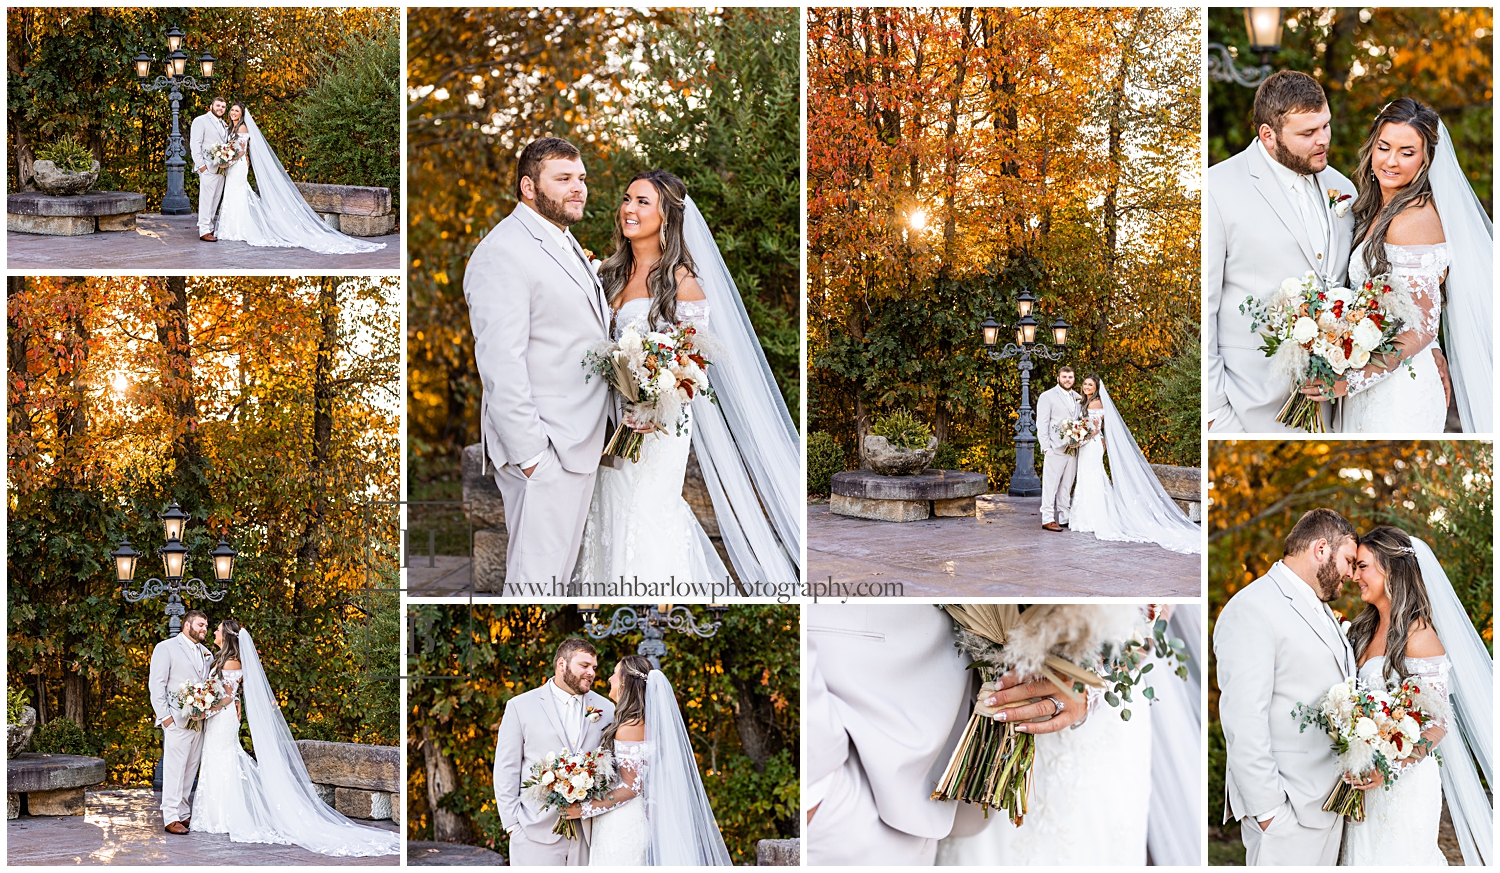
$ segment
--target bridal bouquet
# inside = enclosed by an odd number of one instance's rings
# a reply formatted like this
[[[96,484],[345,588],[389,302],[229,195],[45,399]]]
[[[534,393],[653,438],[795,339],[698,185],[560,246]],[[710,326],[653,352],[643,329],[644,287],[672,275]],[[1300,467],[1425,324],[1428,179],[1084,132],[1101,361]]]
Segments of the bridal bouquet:
[[[1073,604],[968,604],[944,606],[958,625],[958,647],[974,659],[969,668],[980,670],[985,681],[961,739],[931,797],[936,800],[956,800],[978,804],[987,812],[992,808],[1005,809],[1014,825],[1021,825],[1027,810],[1035,752],[1035,735],[1015,730],[1015,723],[995,721],[997,712],[1035,701],[1024,701],[994,708],[984,702],[998,687],[1000,676],[1013,669],[1023,678],[1049,678],[1065,695],[1076,698],[1090,688],[1102,691],[1103,699],[1128,721],[1133,689],[1141,687],[1141,696],[1153,701],[1156,692],[1142,680],[1156,665],[1147,659],[1152,650],[1177,663],[1176,675],[1187,677],[1185,642],[1166,637],[1167,623],[1163,618],[1147,623],[1141,613],[1120,606]]]
[[[1356,290],[1339,287],[1324,289],[1311,271],[1302,277],[1285,279],[1266,302],[1249,295],[1239,309],[1252,319],[1252,331],[1264,330],[1261,350],[1272,359],[1272,373],[1291,382],[1292,392],[1275,419],[1280,423],[1314,433],[1327,432],[1318,402],[1300,392],[1307,382],[1320,381],[1330,385],[1350,369],[1364,368],[1372,356],[1396,352],[1392,340],[1406,325],[1418,322],[1420,313],[1406,294],[1394,292],[1387,277],[1373,277]]]
[[[560,809],[559,818],[551,832],[569,839],[577,839],[577,821],[565,817],[560,811],[572,804],[600,798],[607,794],[613,774],[612,756],[600,749],[587,753],[551,752],[533,766],[529,778],[523,781],[522,786],[524,793],[544,808]]]
[[[1093,432],[1088,420],[1082,418],[1061,422],[1057,427],[1058,436],[1063,441],[1062,450],[1068,454],[1073,454],[1092,436]]]
[[[1327,732],[1338,755],[1341,773],[1358,776],[1379,770],[1386,790],[1400,777],[1400,760],[1413,756],[1418,749],[1431,753],[1433,744],[1420,734],[1432,722],[1446,718],[1447,706],[1441,696],[1423,690],[1417,681],[1407,678],[1394,692],[1353,679],[1339,682],[1330,688],[1314,707],[1298,704],[1292,715],[1301,718],[1300,730],[1313,724]],[[1322,807],[1360,823],[1365,820],[1364,792],[1340,779]]]
[[[697,395],[715,398],[705,371],[719,348],[711,336],[698,330],[692,323],[677,323],[671,331],[639,330],[633,325],[625,327],[618,341],[599,342],[585,354],[586,381],[596,375],[603,377],[629,404],[625,421],[621,422],[605,447],[605,452],[637,462],[644,435],[635,431],[635,426],[648,427],[657,432],[667,432],[669,428],[682,435],[688,423],[687,406]]]
[[[185,682],[180,684],[175,695],[175,700],[178,709],[184,712],[188,719],[187,728],[196,729],[201,728],[201,720],[217,706],[230,699],[230,691],[220,679],[210,679],[205,681],[193,683]]]
[[[234,145],[228,141],[211,147],[206,151],[205,156],[214,167],[216,172],[220,172],[235,160],[237,156]]]

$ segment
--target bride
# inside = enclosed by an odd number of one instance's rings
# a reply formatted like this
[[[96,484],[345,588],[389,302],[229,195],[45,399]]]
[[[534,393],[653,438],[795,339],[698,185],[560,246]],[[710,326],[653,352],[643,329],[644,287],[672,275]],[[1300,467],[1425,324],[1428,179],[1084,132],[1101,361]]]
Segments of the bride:
[[[1421,751],[1399,763],[1400,776],[1394,784],[1383,787],[1379,771],[1362,780],[1345,776],[1346,780],[1365,791],[1366,820],[1346,823],[1341,863],[1345,865],[1447,865],[1438,843],[1439,820],[1445,798],[1466,865],[1488,864],[1491,860],[1492,809],[1475,764],[1490,785],[1492,661],[1430,548],[1396,527],[1377,527],[1358,539],[1356,569],[1360,598],[1367,605],[1351,623],[1348,634],[1359,664],[1360,681],[1392,688],[1410,677],[1448,698],[1454,715],[1422,732],[1442,758],[1440,763]]]
[[[1443,433],[1447,416],[1447,389],[1441,372],[1440,323],[1449,374],[1463,432],[1491,431],[1492,375],[1492,226],[1459,166],[1450,136],[1434,109],[1414,99],[1403,97],[1388,103],[1376,117],[1361,148],[1354,180],[1360,194],[1353,204],[1356,243],[1348,269],[1349,287],[1358,287],[1368,279],[1386,277],[1409,295],[1411,307],[1405,330],[1395,338],[1396,356],[1374,356],[1362,370],[1351,370],[1330,394],[1343,397],[1339,430],[1355,433]],[[1330,395],[1322,385],[1305,386],[1304,393],[1322,399]]]
[[[285,722],[250,635],[233,620],[225,620],[213,634],[219,649],[209,673],[227,686],[233,699],[207,716],[203,723],[203,750],[191,818],[193,831],[228,834],[232,842],[292,844],[330,856],[372,856],[398,854],[401,835],[352,822],[319,799]],[[256,756],[251,758],[240,745],[239,729],[242,704],[249,723]]]
[[[344,254],[370,252],[384,248],[386,244],[362,241],[338,232],[327,226],[307,203],[261,134],[251,114],[241,103],[235,102],[228,111],[228,127],[238,157],[227,168],[216,233],[217,239],[243,241],[255,246],[300,247],[324,254]],[[250,187],[249,172],[253,162],[260,194]]]
[[[800,454],[798,436],[734,284],[702,216],[688,196],[683,180],[663,170],[641,172],[630,182],[615,216],[615,253],[601,265],[598,275],[613,312],[612,339],[630,325],[644,330],[688,321],[713,338],[722,349],[707,370],[718,397],[713,401],[699,400],[688,406],[689,424],[683,433],[647,432],[637,461],[599,469],[573,581],[584,585],[619,581],[725,583],[730,575],[681,493],[690,446],[694,448],[726,551],[740,582],[791,586],[798,581],[800,518],[796,493]]]
[[[602,747],[613,755],[620,784],[603,799],[569,806],[567,818],[592,818],[589,865],[593,866],[728,866],[732,863],[701,782],[696,762],[670,681],[643,655],[629,655],[621,659],[610,678],[609,695],[616,705],[613,723],[605,730]]]
[[[1092,435],[1077,451],[1077,471],[1069,526],[1072,531],[1091,532],[1101,540],[1157,543],[1168,550],[1186,554],[1202,553],[1201,529],[1186,517],[1164,490],[1109,397],[1109,393],[1097,374],[1084,378],[1081,388]],[[1108,450],[1114,482],[1105,470],[1104,459]]]

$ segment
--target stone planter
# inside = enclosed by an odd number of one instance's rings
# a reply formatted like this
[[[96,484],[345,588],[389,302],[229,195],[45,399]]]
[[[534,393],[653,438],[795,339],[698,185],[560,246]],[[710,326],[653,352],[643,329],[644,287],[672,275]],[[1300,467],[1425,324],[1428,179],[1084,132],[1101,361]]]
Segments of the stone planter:
[[[881,475],[894,476],[916,475],[926,469],[933,461],[938,443],[937,437],[930,437],[926,449],[916,450],[904,450],[893,447],[886,438],[871,434],[864,437],[864,454],[872,469]]]
[[[98,161],[93,161],[91,171],[84,173],[75,173],[62,170],[49,160],[38,160],[33,163],[33,175],[36,186],[45,193],[56,196],[72,196],[81,194],[89,190],[97,182],[101,169]]]
[[[21,717],[20,724],[8,724],[8,742],[7,759],[15,757],[18,753],[22,752],[29,743],[35,730],[37,713],[33,707],[26,707]]]

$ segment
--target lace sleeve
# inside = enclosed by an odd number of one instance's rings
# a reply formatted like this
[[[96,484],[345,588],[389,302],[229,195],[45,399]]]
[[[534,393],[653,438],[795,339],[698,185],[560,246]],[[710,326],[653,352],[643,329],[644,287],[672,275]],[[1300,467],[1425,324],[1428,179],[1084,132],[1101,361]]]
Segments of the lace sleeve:
[[[1441,260],[1434,264],[1424,261],[1410,265],[1397,258],[1392,259],[1392,279],[1404,285],[1415,311],[1408,319],[1404,330],[1393,338],[1397,353],[1383,357],[1373,356],[1364,368],[1346,373],[1348,395],[1353,395],[1365,390],[1393,375],[1400,369],[1400,364],[1416,355],[1436,340],[1441,316],[1441,283],[1446,261]]]
[[[621,756],[617,761],[620,784],[600,799],[581,802],[581,818],[588,818],[605,813],[638,796],[643,786],[644,768],[640,766],[638,759]]]
[[[710,314],[708,301],[703,300],[695,301],[679,301],[677,305],[676,314],[678,322],[691,322],[701,328],[707,328]]]

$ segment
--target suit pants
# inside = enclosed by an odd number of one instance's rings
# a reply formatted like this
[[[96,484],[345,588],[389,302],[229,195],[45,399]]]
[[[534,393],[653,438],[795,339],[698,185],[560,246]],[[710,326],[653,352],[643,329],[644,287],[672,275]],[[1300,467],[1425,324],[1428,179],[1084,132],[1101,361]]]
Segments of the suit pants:
[[[1054,522],[1067,524],[1071,503],[1071,494],[1076,473],[1076,456],[1056,448],[1045,452],[1043,463],[1041,516],[1043,524]]]
[[[1337,865],[1343,830],[1341,817],[1325,828],[1307,827],[1298,822],[1289,804],[1285,804],[1263,832],[1253,816],[1241,819],[1242,839],[1246,847],[1246,866],[1276,866],[1305,865],[1332,866]]]
[[[532,592],[562,595],[575,567],[592,498],[597,467],[586,473],[575,473],[563,467],[551,444],[529,478],[515,464],[507,464],[495,470],[495,478],[502,497],[508,536],[506,582],[548,585],[554,582],[559,586],[555,592],[538,590]]]
[[[510,835],[508,865],[512,867],[531,866],[588,866],[588,852],[589,822],[580,822],[580,835],[578,839],[571,840],[560,837],[554,842],[549,844],[535,842],[527,837],[524,828],[518,827]]]
[[[161,765],[162,785],[161,808],[165,825],[191,817],[191,794],[194,781],[197,777],[203,742],[203,730],[192,730],[179,726],[174,716],[174,724],[163,728],[163,753]]]
[[[210,171],[199,174],[199,183],[198,224],[200,236],[208,234],[216,228],[217,215],[225,183],[225,174]]]
[[[807,864],[811,866],[871,865],[888,867],[933,866],[939,840],[909,834],[896,829],[882,821],[872,790],[857,752],[852,748],[841,770],[835,774],[825,796],[805,829],[807,837]]]

